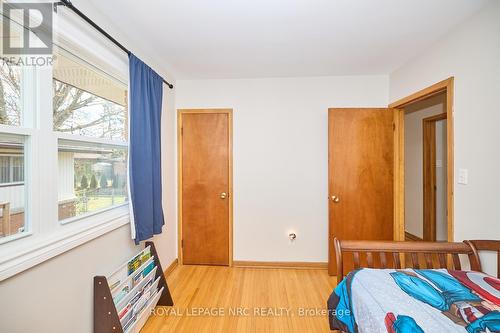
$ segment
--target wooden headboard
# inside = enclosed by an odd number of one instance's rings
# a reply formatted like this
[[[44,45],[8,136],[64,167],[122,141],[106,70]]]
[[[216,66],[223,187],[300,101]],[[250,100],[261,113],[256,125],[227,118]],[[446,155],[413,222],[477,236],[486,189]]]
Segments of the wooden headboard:
[[[353,269],[357,269],[362,267],[375,268],[393,268],[397,269],[404,268],[445,268],[457,270],[461,270],[461,264],[459,255],[467,255],[471,270],[478,271],[482,271],[481,262],[479,256],[479,251],[493,251],[497,252],[498,262],[498,271],[497,276],[500,276],[500,240],[481,240],[465,241],[461,243],[443,242],[411,242],[389,241],[360,241],[340,240],[335,237],[334,242],[337,266],[337,276],[339,281],[345,277],[344,257],[347,253],[352,254]]]

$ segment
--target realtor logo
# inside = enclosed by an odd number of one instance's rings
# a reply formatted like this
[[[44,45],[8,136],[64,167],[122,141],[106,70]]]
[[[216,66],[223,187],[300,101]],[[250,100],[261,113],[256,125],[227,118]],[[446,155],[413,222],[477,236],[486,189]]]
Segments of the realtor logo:
[[[53,33],[52,29],[53,17],[53,3],[4,3],[2,7],[3,15],[3,55],[33,55],[52,54],[52,41]]]

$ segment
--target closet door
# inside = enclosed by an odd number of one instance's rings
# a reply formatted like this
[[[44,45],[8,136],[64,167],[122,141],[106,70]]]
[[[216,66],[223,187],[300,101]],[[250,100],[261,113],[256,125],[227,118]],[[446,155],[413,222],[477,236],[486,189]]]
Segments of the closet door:
[[[393,109],[379,108],[331,108],[329,114],[329,275],[336,275],[336,265],[333,244],[334,237],[344,240],[393,240],[393,190],[394,146],[393,121],[394,113]],[[348,255],[344,262],[346,271],[352,270],[352,261]]]
[[[232,206],[231,183],[231,120],[232,110],[209,110],[180,110],[180,170],[181,174],[179,200],[180,198],[181,262],[185,264],[230,265],[231,259],[231,214]]]

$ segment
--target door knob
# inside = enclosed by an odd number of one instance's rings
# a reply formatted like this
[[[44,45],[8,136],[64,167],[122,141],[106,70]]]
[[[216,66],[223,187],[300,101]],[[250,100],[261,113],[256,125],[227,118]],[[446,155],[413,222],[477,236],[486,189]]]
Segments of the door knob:
[[[227,198],[227,193],[226,192],[222,192],[220,195],[220,198],[223,199]]]
[[[340,200],[341,199],[337,196],[333,195],[332,194],[331,199],[334,203],[338,203]]]

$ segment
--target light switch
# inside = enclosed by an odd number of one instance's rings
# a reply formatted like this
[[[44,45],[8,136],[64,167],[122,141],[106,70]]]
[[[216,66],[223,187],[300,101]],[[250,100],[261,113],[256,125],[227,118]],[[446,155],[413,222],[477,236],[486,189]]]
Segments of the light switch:
[[[458,184],[467,185],[468,183],[468,170],[466,169],[459,169],[458,182]]]

